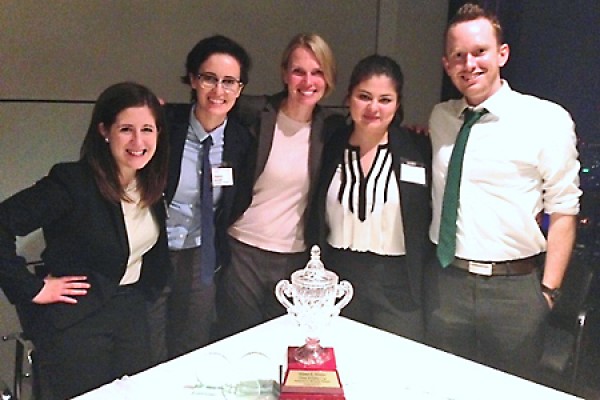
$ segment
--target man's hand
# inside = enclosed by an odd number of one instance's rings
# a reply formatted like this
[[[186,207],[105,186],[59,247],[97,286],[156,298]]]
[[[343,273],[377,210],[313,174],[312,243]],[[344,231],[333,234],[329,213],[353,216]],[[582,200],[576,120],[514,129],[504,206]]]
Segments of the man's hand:
[[[555,304],[555,303],[550,296],[546,293],[542,293],[547,302],[550,309],[554,309],[553,308]]]

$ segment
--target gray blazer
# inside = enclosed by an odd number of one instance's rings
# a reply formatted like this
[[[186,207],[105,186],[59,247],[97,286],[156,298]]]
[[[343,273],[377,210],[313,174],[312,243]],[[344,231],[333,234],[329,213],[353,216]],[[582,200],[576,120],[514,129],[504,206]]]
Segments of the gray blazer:
[[[238,189],[239,196],[236,202],[237,209],[231,214],[241,216],[251,203],[253,188],[258,178],[264,170],[272,146],[277,114],[287,95],[286,91],[270,96],[241,96],[232,112],[237,116],[241,123],[249,128],[252,135],[256,138],[257,144],[249,165],[252,169],[253,173],[248,174],[248,178]],[[311,127],[308,163],[310,181],[309,186],[308,200],[309,208],[315,194],[323,155],[323,148],[333,133],[344,124],[344,116],[336,112],[317,105],[313,112]],[[308,208],[304,213],[303,219],[306,226],[310,213]],[[305,234],[306,244],[311,245],[311,238]]]

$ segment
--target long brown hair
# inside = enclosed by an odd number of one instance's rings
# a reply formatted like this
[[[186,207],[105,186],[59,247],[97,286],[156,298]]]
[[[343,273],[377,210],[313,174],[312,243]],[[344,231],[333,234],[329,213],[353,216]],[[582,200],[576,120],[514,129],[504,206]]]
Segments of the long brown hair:
[[[151,111],[154,117],[158,133],[156,152],[146,166],[137,172],[136,178],[142,204],[146,206],[152,205],[161,199],[167,180],[169,145],[163,108],[158,99],[149,89],[142,85],[132,82],[121,82],[113,85],[104,90],[96,101],[87,133],[80,150],[80,159],[90,165],[100,192],[109,201],[118,202],[122,200],[129,201],[119,179],[119,171],[115,160],[99,129],[101,123],[108,128],[115,122],[118,114],[127,108],[147,106]]]

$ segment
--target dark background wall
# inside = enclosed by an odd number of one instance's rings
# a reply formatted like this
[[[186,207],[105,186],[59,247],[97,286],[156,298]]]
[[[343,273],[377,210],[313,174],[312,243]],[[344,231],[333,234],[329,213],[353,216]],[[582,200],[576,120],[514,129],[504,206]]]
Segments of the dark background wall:
[[[486,7],[495,11],[499,16],[505,32],[505,38],[511,49],[509,61],[502,71],[503,77],[507,79],[513,89],[528,93],[557,102],[567,109],[572,115],[576,123],[578,136],[585,142],[600,143],[600,0],[487,0],[478,2]],[[456,93],[448,79],[444,76],[444,85],[442,91],[442,98],[454,97]],[[449,0],[449,17],[453,14],[465,1]]]
[[[518,34],[506,75],[516,89],[530,92],[542,97],[558,102],[570,111],[577,125],[577,132],[584,141],[600,143],[600,2],[596,0],[581,0],[567,1],[561,0],[537,1],[523,1],[521,18],[508,26],[517,25]]]

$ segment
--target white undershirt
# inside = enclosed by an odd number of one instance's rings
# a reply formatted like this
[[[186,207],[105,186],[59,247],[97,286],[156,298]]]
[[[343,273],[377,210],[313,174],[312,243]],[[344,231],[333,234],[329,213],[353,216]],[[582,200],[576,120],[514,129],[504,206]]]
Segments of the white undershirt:
[[[298,122],[279,112],[277,118],[271,150],[264,169],[254,185],[252,203],[243,215],[229,230],[230,235],[242,242],[266,250],[281,253],[291,253],[305,250],[303,235],[303,217],[306,207],[309,188],[308,156],[309,150],[310,122]]]
[[[158,239],[159,233],[159,227],[149,207],[141,207],[139,203],[140,197],[139,193],[134,186],[132,189],[126,191],[127,195],[135,202],[129,202],[121,201],[121,206],[123,211],[130,253],[126,269],[124,275],[120,281],[120,285],[125,285],[132,284],[138,281],[141,274],[142,260],[143,255],[154,246]]]

